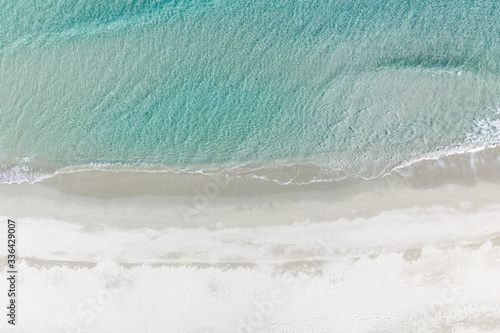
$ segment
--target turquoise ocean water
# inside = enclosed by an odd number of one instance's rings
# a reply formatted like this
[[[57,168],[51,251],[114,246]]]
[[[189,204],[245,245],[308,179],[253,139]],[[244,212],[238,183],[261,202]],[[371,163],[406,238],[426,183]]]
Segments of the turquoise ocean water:
[[[0,0],[0,182],[6,183],[38,180],[58,172],[105,168],[145,170],[244,170],[248,173],[297,164],[317,168],[310,180],[331,180],[347,177],[376,177],[412,161],[455,152],[468,151],[500,142],[500,3],[495,0],[435,0],[235,1],[104,1]]]

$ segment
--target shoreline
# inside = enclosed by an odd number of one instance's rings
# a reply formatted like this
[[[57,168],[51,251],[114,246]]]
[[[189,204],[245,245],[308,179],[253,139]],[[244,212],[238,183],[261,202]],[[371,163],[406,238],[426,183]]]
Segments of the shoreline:
[[[111,221],[118,226],[122,223],[128,227],[139,228],[143,225],[155,225],[155,227],[184,227],[189,228],[218,223],[204,217],[213,214],[229,214],[233,212],[259,210],[267,212],[269,217],[263,222],[253,223],[291,223],[293,214],[288,212],[295,211],[298,218],[328,219],[333,220],[367,216],[367,210],[373,216],[381,212],[416,207],[428,207],[434,205],[460,207],[461,202],[478,201],[473,206],[479,207],[497,203],[495,188],[500,185],[500,146],[474,153],[454,155],[440,160],[426,160],[395,171],[381,178],[365,179],[345,179],[333,182],[320,182],[303,185],[284,185],[256,178],[232,178],[222,175],[156,173],[92,171],[60,174],[36,183],[0,184],[0,207],[3,215],[22,217],[36,217],[87,223],[107,224]],[[468,195],[474,188],[482,188],[477,190],[480,200],[469,199]]]
[[[95,172],[141,174],[161,174],[169,176],[175,175],[183,177],[189,176],[222,177],[243,181],[262,180],[276,183],[280,185],[296,185],[305,186],[317,183],[333,183],[346,181],[364,181],[390,177],[420,168],[422,165],[431,170],[441,166],[455,162],[462,163],[478,159],[483,164],[493,164],[495,168],[500,166],[500,143],[494,143],[485,143],[481,146],[473,147],[458,147],[439,150],[425,154],[418,158],[413,158],[396,164],[371,176],[360,174],[356,175],[344,172],[333,170],[325,163],[326,159],[332,160],[331,153],[310,156],[305,160],[293,158],[278,161],[249,161],[215,164],[204,164],[184,166],[173,166],[167,167],[158,165],[142,163],[124,164],[119,163],[105,164],[86,164],[60,168],[50,173],[40,173],[23,175],[29,167],[25,164],[16,166],[3,176],[1,185],[29,183],[34,184],[53,178],[70,174]],[[16,175],[17,180],[4,181],[9,173]],[[342,158],[346,153],[338,153],[338,158]],[[23,163],[28,162],[30,158],[23,158]],[[467,171],[467,165],[463,171]]]

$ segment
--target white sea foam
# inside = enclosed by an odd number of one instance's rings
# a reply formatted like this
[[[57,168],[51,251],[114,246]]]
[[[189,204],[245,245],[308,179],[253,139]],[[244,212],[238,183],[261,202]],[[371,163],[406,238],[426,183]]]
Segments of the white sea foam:
[[[404,170],[418,163],[426,161],[434,161],[438,165],[444,166],[443,160],[451,156],[475,154],[489,148],[496,147],[498,142],[490,141],[480,145],[475,145],[451,147],[447,147],[401,163],[377,174],[368,176],[345,172],[330,168],[326,165],[299,162],[278,164],[276,163],[254,162],[234,164],[208,165],[204,166],[172,167],[142,163],[131,164],[113,163],[103,164],[93,163],[64,167],[51,172],[34,171],[30,169],[26,159],[14,166],[6,168],[3,165],[3,171],[0,175],[0,183],[4,184],[19,183],[35,183],[58,175],[93,171],[110,172],[130,172],[184,174],[198,174],[208,176],[221,175],[231,178],[245,178],[256,179],[274,182],[281,185],[305,185],[313,183],[341,181],[348,178],[368,180],[390,176],[397,170],[401,175]],[[489,126],[500,126],[500,121],[487,123]]]

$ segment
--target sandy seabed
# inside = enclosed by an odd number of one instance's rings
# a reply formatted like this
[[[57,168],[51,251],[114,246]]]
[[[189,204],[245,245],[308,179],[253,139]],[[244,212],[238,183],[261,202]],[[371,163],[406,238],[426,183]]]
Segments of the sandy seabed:
[[[0,218],[5,222],[0,234],[4,249],[0,262],[5,277],[7,273],[7,218],[16,221],[18,279],[17,284],[17,325],[13,329],[5,317],[0,324],[0,331],[37,332],[491,332],[500,331],[500,183],[491,177],[467,182],[446,181],[442,184],[418,186],[405,175],[366,181],[284,186],[261,180],[229,181],[221,176],[155,174],[95,171],[59,175],[34,184],[0,185]],[[8,290],[6,279],[1,279],[0,290]],[[8,301],[6,292],[2,292],[5,305]]]

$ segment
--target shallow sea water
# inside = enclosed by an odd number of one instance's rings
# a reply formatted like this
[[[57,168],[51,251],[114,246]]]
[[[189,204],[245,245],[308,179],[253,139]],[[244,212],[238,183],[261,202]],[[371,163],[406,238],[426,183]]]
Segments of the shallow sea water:
[[[243,166],[247,173],[271,174],[279,166],[308,165],[320,170],[307,181],[337,180],[347,177],[377,177],[412,161],[480,148],[500,142],[500,6],[497,1],[292,1],[124,1],[117,3],[98,1],[20,1],[2,0],[0,16],[0,178],[1,183],[34,181],[62,172],[107,168],[142,170],[235,170]]]

